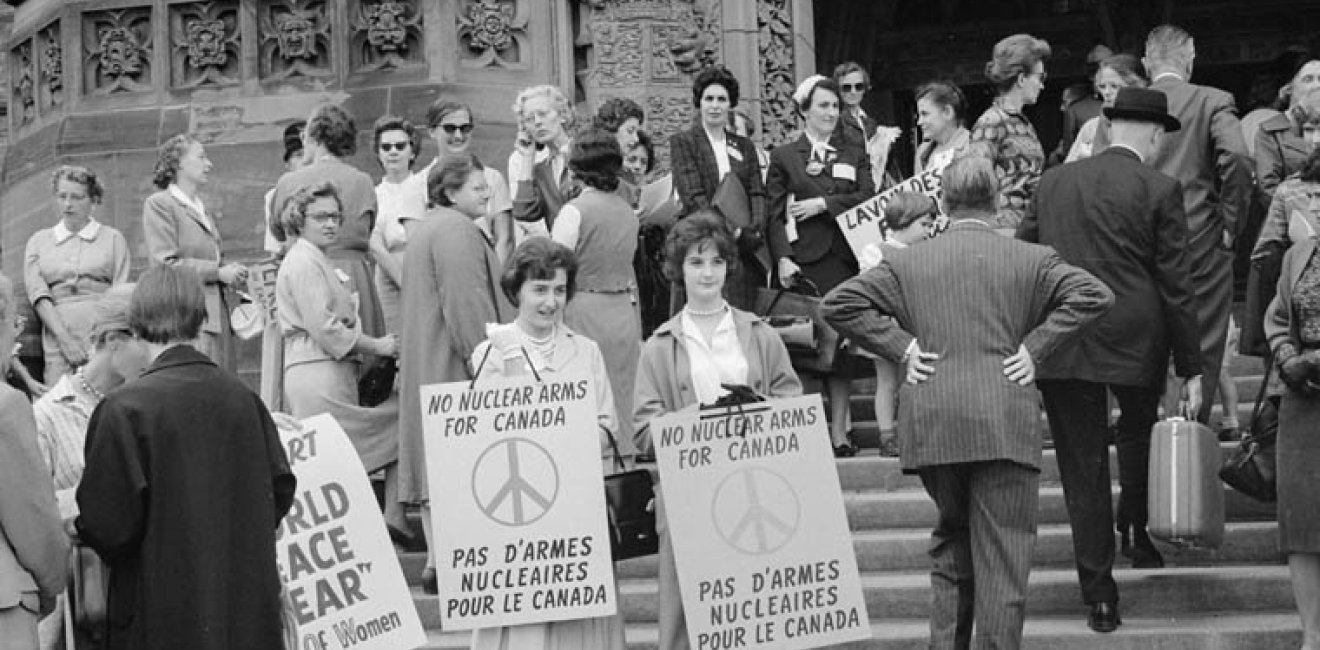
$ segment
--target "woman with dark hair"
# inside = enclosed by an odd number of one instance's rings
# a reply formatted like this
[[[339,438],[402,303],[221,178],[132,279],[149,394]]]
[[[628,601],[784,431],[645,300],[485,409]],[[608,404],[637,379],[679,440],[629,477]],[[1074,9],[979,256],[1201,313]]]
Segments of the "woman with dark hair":
[[[985,65],[985,77],[995,88],[997,93],[993,103],[978,119],[972,128],[969,153],[986,157],[994,164],[1000,181],[999,209],[991,226],[1011,237],[1034,197],[1045,162],[1045,153],[1034,128],[1023,112],[1024,107],[1035,103],[1044,87],[1046,76],[1044,62],[1052,52],[1045,41],[1026,34],[1016,34],[1000,40],[993,49],[992,59]]]
[[[425,188],[425,180],[436,164],[446,156],[466,154],[472,142],[475,125],[475,115],[469,105],[450,100],[438,99],[427,110],[427,122],[432,140],[436,143],[438,151],[436,157],[419,173]],[[521,241],[512,216],[512,202],[509,185],[501,172],[490,165],[483,168],[490,194],[486,217],[477,220],[477,225],[493,236],[496,249],[502,261],[512,254],[516,241]]]
[[[384,318],[386,332],[397,333],[400,306],[401,266],[407,239],[404,221],[422,218],[426,211],[426,179],[424,174],[415,174],[411,171],[420,150],[420,135],[409,120],[388,114],[378,119],[373,128],[374,151],[385,173],[375,190],[378,216],[370,238],[371,255],[376,263],[375,279]]]
[[[598,438],[603,475],[617,471],[609,437],[620,438],[620,419],[617,414],[605,357],[592,339],[561,323],[561,312],[574,296],[577,262],[571,250],[548,239],[537,237],[520,244],[506,265],[500,282],[505,295],[518,311],[514,322],[487,327],[488,339],[475,348],[470,362],[480,378],[587,374],[591,379],[599,428],[580,433]],[[481,629],[474,631],[471,647],[475,650],[621,650],[625,647],[623,609],[604,617]]]
[[[618,141],[621,151],[627,152],[637,144],[641,128],[645,121],[645,113],[642,107],[630,98],[616,97],[608,100],[601,105],[593,119],[593,126],[615,135]]]
[[[497,287],[502,268],[490,236],[473,223],[486,215],[490,191],[480,162],[471,154],[445,156],[428,174],[428,197],[433,207],[425,219],[405,222],[411,225],[402,270],[408,281],[403,285],[400,354],[400,388],[399,501],[422,506],[423,531],[427,538],[428,554],[422,581],[425,592],[436,594],[435,562],[423,435],[420,386],[471,379],[468,361],[477,345],[486,339],[486,325],[511,321],[514,311]]]
[[[834,80],[815,74],[798,85],[793,98],[805,126],[799,139],[773,150],[766,184],[770,216],[770,248],[778,265],[778,279],[784,288],[798,285],[822,296],[846,279],[857,275],[859,263],[834,217],[875,195],[869,159],[861,145],[835,130],[839,116],[839,92]],[[831,440],[837,456],[853,456],[857,452],[850,433],[849,395],[853,364],[857,359],[849,354],[836,354],[836,365],[824,378],[831,406]]]
[[[554,240],[574,251],[579,264],[575,298],[564,311],[565,324],[599,344],[605,354],[610,382],[614,391],[614,403],[623,411],[630,411],[641,339],[641,328],[635,272],[633,266],[638,239],[639,223],[630,206],[617,192],[622,159],[615,136],[601,129],[592,128],[579,135],[572,144],[569,167],[583,186],[582,192],[560,210],[551,234]],[[620,425],[621,451],[631,455],[631,423]]]
[[[94,213],[103,200],[103,189],[95,174],[88,168],[64,165],[53,173],[51,186],[59,218],[55,226],[37,231],[27,241],[24,260],[24,282],[27,296],[42,324],[42,341],[45,360],[44,383],[50,386],[87,360],[89,348],[88,335],[93,325],[96,299],[113,285],[128,282],[131,265],[128,244],[120,231],[96,221]]]
[[[965,126],[967,100],[958,86],[948,81],[933,81],[922,86],[916,91],[917,107],[917,124],[921,128],[922,142],[917,146],[913,173],[920,174],[926,171],[941,170],[965,150],[970,140],[970,133]]]
[[[769,397],[800,396],[803,388],[791,365],[786,348],[776,332],[756,315],[731,307],[723,297],[723,286],[729,265],[736,264],[737,252],[734,238],[721,216],[711,210],[700,210],[675,223],[665,243],[666,271],[672,280],[683,282],[687,303],[674,317],[658,328],[644,346],[638,370],[633,420],[636,444],[641,453],[654,456],[654,444],[650,424],[654,418],[699,404],[712,404],[728,392],[722,384],[749,386],[755,393]],[[660,650],[685,650],[690,647],[662,490],[657,483],[655,504],[660,540],[657,601]]]
[[[74,523],[78,536],[108,563],[110,570],[105,647],[111,650],[278,648],[281,643],[281,582],[276,563],[276,528],[293,502],[296,483],[273,420],[260,398],[231,373],[223,371],[189,344],[197,338],[207,314],[202,283],[190,268],[157,265],[141,276],[130,300],[128,325],[145,348],[148,366],[141,376],[106,395],[90,419],[86,442],[86,467],[76,493],[80,514]]]
[[[902,134],[900,128],[881,125],[867,114],[860,104],[871,87],[871,78],[869,72],[856,62],[848,61],[835,67],[832,78],[840,90],[840,117],[837,128],[843,131],[845,135],[861,144],[871,159],[874,184],[878,189],[888,187],[905,177],[889,157],[893,145]]]
[[[232,346],[233,337],[222,286],[245,286],[248,274],[247,267],[237,263],[222,264],[222,248],[218,226],[207,211],[197,191],[208,181],[211,164],[201,143],[188,134],[172,136],[160,147],[153,180],[159,190],[143,202],[142,225],[148,256],[153,264],[185,267],[194,271],[204,283],[206,315],[198,342],[198,350],[227,370],[233,370],[235,362]]]
[[[1102,60],[1094,78],[1094,86],[1102,100],[1102,108],[1112,107],[1120,89],[1126,87],[1147,87],[1150,83],[1143,65],[1137,57],[1129,54],[1117,54]],[[1089,120],[1081,127],[1064,162],[1071,162],[1088,157],[1108,147],[1110,143],[1109,130],[1110,126],[1109,119],[1101,115]]]
[[[1271,198],[1282,181],[1297,172],[1311,150],[1310,143],[1305,141],[1302,126],[1307,116],[1303,105],[1314,91],[1320,88],[1320,59],[1307,59],[1299,65],[1289,84],[1288,107],[1284,113],[1262,122],[1255,136],[1255,152],[1256,174],[1260,188]]]
[[[699,123],[690,129],[674,134],[670,139],[673,180],[683,215],[710,208],[718,190],[727,175],[731,175],[739,182],[748,199],[750,224],[739,229],[731,224],[740,252],[738,263],[732,267],[727,289],[727,297],[733,305],[741,309],[752,309],[756,288],[765,285],[765,277],[771,270],[765,248],[766,210],[765,187],[759,171],[756,148],[750,140],[732,132],[729,126],[729,113],[739,102],[739,83],[732,73],[721,65],[703,69],[693,81],[693,104],[700,114]],[[682,304],[680,286],[674,286],[671,301],[671,314]]]
[[[357,149],[357,128],[352,115],[338,105],[324,104],[314,109],[303,132],[304,154],[308,162],[303,168],[283,175],[278,181],[272,203],[273,214],[282,215],[288,199],[299,189],[325,181],[333,185],[342,205],[342,220],[337,239],[324,251],[332,264],[348,276],[349,291],[358,293],[360,329],[368,336],[383,336],[387,330],[371,267],[370,241],[377,216],[377,204],[374,184],[368,175],[345,161]],[[272,225],[276,239],[283,242],[287,237],[276,220]]]

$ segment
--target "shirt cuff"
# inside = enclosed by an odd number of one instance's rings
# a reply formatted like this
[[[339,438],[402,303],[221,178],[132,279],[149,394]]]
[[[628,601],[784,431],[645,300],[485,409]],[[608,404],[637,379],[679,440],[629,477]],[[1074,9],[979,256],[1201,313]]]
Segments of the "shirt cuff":
[[[918,348],[918,342],[916,338],[913,338],[905,349],[900,363],[907,363],[914,350]]]

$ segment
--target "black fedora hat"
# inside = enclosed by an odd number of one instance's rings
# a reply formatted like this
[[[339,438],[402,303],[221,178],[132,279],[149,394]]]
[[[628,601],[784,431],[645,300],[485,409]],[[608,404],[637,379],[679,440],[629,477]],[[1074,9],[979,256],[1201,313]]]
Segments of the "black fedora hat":
[[[1113,105],[1103,109],[1104,116],[1112,120],[1133,120],[1161,124],[1167,133],[1180,130],[1181,124],[1179,120],[1168,113],[1167,98],[1163,92],[1147,88],[1125,87],[1120,89]]]

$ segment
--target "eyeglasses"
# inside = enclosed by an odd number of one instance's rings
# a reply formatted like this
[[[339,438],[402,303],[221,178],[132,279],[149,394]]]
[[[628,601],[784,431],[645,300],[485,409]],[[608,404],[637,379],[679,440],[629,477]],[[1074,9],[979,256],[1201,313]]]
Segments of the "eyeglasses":
[[[470,134],[475,126],[470,123],[458,125],[456,124],[442,124],[438,126],[446,132],[444,133],[451,135],[458,131],[465,135]]]
[[[408,147],[410,146],[410,142],[406,141],[400,142],[380,142],[380,151],[386,152],[393,150],[402,152]]]
[[[843,92],[864,92],[866,88],[864,83],[858,83],[856,84],[841,84],[840,87]]]

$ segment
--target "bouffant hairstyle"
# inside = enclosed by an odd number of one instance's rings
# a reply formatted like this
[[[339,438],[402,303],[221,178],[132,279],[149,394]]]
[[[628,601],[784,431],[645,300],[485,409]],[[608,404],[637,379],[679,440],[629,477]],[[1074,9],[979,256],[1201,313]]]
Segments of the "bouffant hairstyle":
[[[639,126],[645,122],[645,113],[642,107],[636,102],[627,98],[616,97],[608,100],[601,105],[593,119],[593,127],[604,130],[610,133],[616,133],[628,119],[637,119]]]
[[[378,163],[380,162],[380,148],[382,135],[391,131],[401,131],[407,136],[411,151],[411,156],[409,160],[409,168],[415,162],[419,155],[421,143],[420,133],[409,120],[393,115],[384,115],[375,122],[373,129],[373,145]]]
[[[461,111],[466,111],[470,119],[475,125],[475,116],[469,105],[464,103],[445,99],[438,99],[429,106],[427,111],[426,118],[427,128],[433,130],[438,127],[444,118],[451,114]]]
[[[934,216],[938,209],[935,200],[927,195],[910,191],[899,191],[891,197],[883,209],[885,224],[890,231],[896,231],[905,229],[924,216]]]
[[[308,121],[305,132],[308,139],[324,146],[331,155],[342,158],[356,154],[357,142],[357,127],[353,117],[348,111],[335,104],[323,104],[315,109]]]
[[[518,293],[525,282],[533,280],[552,280],[558,268],[565,270],[567,281],[567,299],[571,300],[575,292],[575,283],[578,266],[576,256],[572,250],[546,237],[531,237],[518,246],[506,264],[500,280],[501,289],[514,307],[519,306]]]
[[[646,173],[649,174],[654,170],[657,163],[655,151],[655,145],[652,137],[647,131],[638,131],[638,142],[630,151],[640,148],[645,150],[647,157]]]
[[[810,108],[814,100],[815,95],[819,92],[826,91],[833,93],[837,99],[842,97],[837,83],[832,79],[824,77],[820,77],[811,87],[809,91],[795,104],[799,115],[804,115]]]
[[[1121,53],[1106,58],[1100,63],[1097,75],[1100,70],[1109,69],[1115,72],[1129,87],[1145,87],[1149,85],[1149,80],[1144,66],[1136,56],[1129,54]]]
[[[175,182],[181,161],[193,144],[197,144],[198,140],[188,134],[178,134],[166,140],[158,149],[158,155],[153,174],[153,184],[160,189],[166,189]]]
[[[840,64],[835,67],[832,75],[833,80],[841,86],[843,78],[851,74],[860,72],[863,76],[863,82],[864,90],[870,89],[871,85],[871,78],[868,71],[859,64],[853,61],[849,61]]]
[[[147,342],[159,344],[196,340],[206,317],[205,296],[201,279],[197,272],[186,266],[154,265],[139,278],[131,299],[129,309],[129,327],[136,337]]]
[[[474,172],[485,170],[475,155],[468,153],[446,155],[433,166],[427,177],[427,194],[429,205],[436,206],[451,207],[455,204],[449,196],[463,187]]]
[[[942,179],[943,200],[947,211],[951,213],[961,210],[969,210],[983,212],[994,212],[997,208],[999,189],[998,179],[992,162],[984,156],[971,155],[955,159],[943,172]]]
[[[297,189],[286,201],[283,210],[279,216],[280,224],[287,236],[301,236],[306,224],[307,209],[312,203],[321,198],[329,198],[334,199],[342,215],[342,202],[334,185],[327,181],[320,181]]]
[[[683,263],[690,250],[695,246],[713,245],[731,272],[738,265],[738,255],[733,234],[722,216],[712,209],[707,208],[698,210],[676,222],[671,228],[664,245],[664,272],[667,278],[675,282],[681,282],[683,277]]]
[[[566,133],[573,134],[577,127],[578,117],[564,92],[554,85],[540,85],[527,88],[518,94],[512,107],[513,111],[519,122],[525,119],[525,106],[527,102],[536,97],[546,97],[550,99],[553,106],[560,116]]]
[[[701,98],[707,88],[712,85],[719,85],[724,88],[728,95],[730,107],[738,106],[740,96],[738,79],[725,66],[715,65],[704,69],[695,77],[692,89],[694,107],[700,107]]]
[[[961,124],[965,122],[968,106],[965,95],[957,85],[949,81],[937,80],[925,84],[917,89],[915,100],[927,99],[939,107],[951,108],[957,123]]]
[[[1036,64],[1050,57],[1051,49],[1046,41],[1027,34],[1015,34],[1002,39],[994,46],[991,60],[985,65],[985,76],[995,87],[998,93],[1004,93],[1017,83],[1019,75],[1030,74]]]
[[[60,181],[69,181],[82,185],[87,196],[92,203],[99,204],[102,200],[104,190],[95,173],[86,167],[71,165],[62,165],[53,172],[51,186],[53,192],[57,192]]]
[[[568,167],[579,180],[588,186],[606,192],[612,192],[618,187],[619,175],[622,165],[622,152],[615,136],[603,129],[591,128],[578,135],[572,142],[568,163]]]

